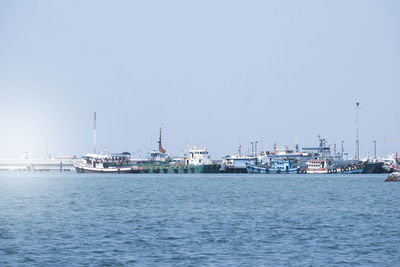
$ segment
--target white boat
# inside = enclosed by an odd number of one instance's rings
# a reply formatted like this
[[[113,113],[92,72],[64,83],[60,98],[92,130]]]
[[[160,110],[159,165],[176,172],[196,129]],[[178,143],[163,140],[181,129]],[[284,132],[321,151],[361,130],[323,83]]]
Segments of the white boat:
[[[308,174],[320,174],[333,173],[337,173],[337,169],[331,165],[331,160],[329,159],[311,159],[306,162],[306,169],[299,172],[304,172]]]
[[[74,164],[75,169],[77,173],[139,173],[138,166],[132,164],[130,160],[130,153],[126,152],[119,154],[88,154],[83,157],[82,161]]]

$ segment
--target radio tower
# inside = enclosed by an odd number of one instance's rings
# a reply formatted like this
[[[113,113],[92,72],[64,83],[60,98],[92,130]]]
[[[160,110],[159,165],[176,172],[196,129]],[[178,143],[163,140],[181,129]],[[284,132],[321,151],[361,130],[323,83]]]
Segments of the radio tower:
[[[96,112],[94,112],[94,119],[93,123],[94,121],[93,136],[93,153],[96,154]]]

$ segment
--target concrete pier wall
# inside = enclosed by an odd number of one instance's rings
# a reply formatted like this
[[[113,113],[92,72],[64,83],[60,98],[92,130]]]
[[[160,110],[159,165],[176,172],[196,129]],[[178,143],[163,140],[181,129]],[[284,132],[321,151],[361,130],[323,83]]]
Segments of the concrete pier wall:
[[[43,159],[0,159],[0,171],[70,171],[74,170],[73,164],[81,159],[74,157],[69,158],[65,158]]]

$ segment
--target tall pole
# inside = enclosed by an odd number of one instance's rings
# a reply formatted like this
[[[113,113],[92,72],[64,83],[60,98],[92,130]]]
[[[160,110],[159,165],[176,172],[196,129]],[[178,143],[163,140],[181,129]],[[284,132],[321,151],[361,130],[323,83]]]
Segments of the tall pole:
[[[341,144],[341,154],[343,157],[344,153],[344,142],[342,139]]]
[[[255,141],[255,156],[257,156],[257,145],[258,141]]]
[[[250,142],[252,146],[252,149],[251,152],[252,150],[251,155],[252,157],[254,153],[254,142]]]
[[[93,153],[96,154],[96,112],[94,112],[94,119],[93,123],[94,121],[93,130]]]
[[[377,157],[376,152],[376,140],[373,140],[374,144],[374,158],[376,158]]]
[[[359,160],[359,155],[360,157],[359,152],[359,104],[361,103],[357,102],[356,105],[356,160]]]

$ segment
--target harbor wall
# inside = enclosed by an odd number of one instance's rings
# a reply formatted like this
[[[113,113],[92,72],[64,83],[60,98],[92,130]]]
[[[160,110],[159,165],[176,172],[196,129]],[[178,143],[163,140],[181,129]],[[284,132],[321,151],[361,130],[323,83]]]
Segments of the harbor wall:
[[[67,158],[42,159],[0,159],[0,171],[70,171],[74,170],[73,164],[79,160],[79,158],[73,157]]]

